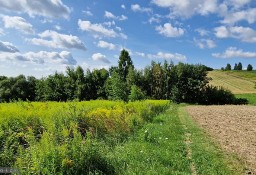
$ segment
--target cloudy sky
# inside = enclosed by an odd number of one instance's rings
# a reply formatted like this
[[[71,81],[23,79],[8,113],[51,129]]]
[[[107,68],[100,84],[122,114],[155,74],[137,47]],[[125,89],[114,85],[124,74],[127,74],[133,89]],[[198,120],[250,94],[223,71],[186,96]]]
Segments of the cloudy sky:
[[[215,68],[220,68],[231,62],[232,67],[236,62],[242,62],[245,68],[249,63],[256,67],[256,0],[136,0],[53,0],[0,0],[0,75],[15,76],[22,74],[40,77],[51,74],[56,71],[61,72],[68,66],[81,66],[85,69],[108,68],[113,65],[117,65],[120,50],[124,48],[129,51],[136,68],[140,69],[151,63],[152,59],[160,63],[165,59],[173,62],[200,63]]]

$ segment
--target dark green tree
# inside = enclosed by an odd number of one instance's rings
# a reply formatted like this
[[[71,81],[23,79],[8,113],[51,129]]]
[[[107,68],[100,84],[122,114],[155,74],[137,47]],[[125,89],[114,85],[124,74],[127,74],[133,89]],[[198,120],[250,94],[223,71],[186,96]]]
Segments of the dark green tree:
[[[231,65],[228,63],[225,68],[226,72],[227,71],[231,70]]]
[[[235,63],[234,70],[238,70],[238,68],[237,65],[238,67],[237,63]]]
[[[253,70],[253,66],[250,64],[248,64],[247,69],[247,71],[252,71]]]
[[[237,66],[237,70],[242,70],[242,63],[240,61]]]
[[[118,67],[119,73],[123,81],[125,81],[129,70],[129,68],[130,66],[133,70],[134,68],[134,66],[130,56],[128,52],[129,51],[127,51],[123,49],[120,54],[118,63]]]

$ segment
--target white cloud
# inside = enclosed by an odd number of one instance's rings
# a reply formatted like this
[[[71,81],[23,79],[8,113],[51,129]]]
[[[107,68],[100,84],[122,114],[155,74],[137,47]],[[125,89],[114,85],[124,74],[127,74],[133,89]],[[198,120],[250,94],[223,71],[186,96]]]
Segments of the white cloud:
[[[82,21],[80,18],[78,21],[78,25],[81,30],[83,31],[87,31],[97,34],[107,37],[117,37],[117,33],[112,29],[108,29],[103,26],[101,25],[103,24],[94,24],[89,21]]]
[[[199,33],[200,36],[205,36],[209,35],[210,32],[204,29],[200,28],[196,29],[195,31]]]
[[[219,58],[256,58],[256,52],[246,52],[241,49],[237,49],[236,47],[230,47],[226,49],[224,53],[213,53],[212,56]]]
[[[93,16],[92,12],[88,10],[86,10],[82,12],[87,16]]]
[[[238,9],[250,3],[252,0],[225,0],[224,3],[225,4],[232,7],[236,9]]]
[[[105,15],[106,18],[113,19],[123,21],[123,20],[127,20],[128,18],[128,17],[123,15],[119,16],[115,16],[115,15],[108,11],[105,11],[104,17]]]
[[[226,14],[224,18],[221,22],[225,24],[234,24],[240,21],[246,20],[244,21],[246,21],[250,24],[254,23],[255,21],[256,23],[256,8],[252,8],[248,9],[240,11],[230,13]]]
[[[173,27],[172,24],[168,23],[166,23],[162,26],[158,26],[155,28],[158,33],[167,37],[178,37],[184,35],[185,30],[181,28]]]
[[[141,52],[135,52],[135,55],[142,57],[145,57],[147,55],[145,53]]]
[[[116,16],[111,13],[112,12],[105,11],[105,15],[103,15],[107,18],[117,19],[116,18]]]
[[[218,4],[217,0],[192,0],[194,1],[188,0],[184,0],[180,1],[174,0],[152,0],[151,2],[155,4],[160,7],[169,8],[171,13],[171,15],[184,17],[188,18],[197,13],[203,15],[207,15],[211,13],[215,13],[218,9]]]
[[[186,59],[186,56],[178,53],[171,54],[173,53],[168,53],[158,52],[157,54],[153,55],[154,54],[150,54],[146,55],[149,57],[147,58],[154,59],[160,59],[173,60],[182,61],[182,62],[186,61],[187,57]]]
[[[132,11],[137,12],[146,12],[147,13],[152,12],[152,9],[150,8],[141,7],[139,4],[132,4],[131,7]]]
[[[74,48],[84,50],[86,50],[84,43],[76,36],[70,35],[61,34],[54,31],[48,30],[47,30],[40,34],[39,35],[40,38],[35,38],[31,39],[31,42],[36,45],[39,45],[54,48],[65,48],[70,49]],[[48,38],[49,40],[46,39]]]
[[[123,3],[121,6],[121,8],[126,9],[126,7]]]
[[[107,42],[100,40],[102,41],[99,41],[97,46],[101,48],[106,48],[110,50],[115,50],[116,46],[112,43]]]
[[[48,63],[53,64],[53,63],[56,64],[72,65],[76,65],[77,62],[76,61],[73,57],[71,53],[66,51],[63,51],[59,53],[57,52],[52,52],[41,51],[37,52],[28,52],[24,54],[18,53],[8,53],[0,52],[0,57],[2,60],[19,61],[25,61],[40,64]]]
[[[247,27],[237,26],[232,27],[220,26],[221,27],[217,27],[214,29],[216,37],[221,38],[233,38],[238,39],[244,42],[249,42],[253,43],[256,42],[256,31],[251,28]]]
[[[34,32],[32,24],[28,23],[24,18],[17,16],[12,16],[14,17],[8,16],[3,16],[2,21],[3,19],[4,27],[7,28],[13,28],[22,32],[26,34],[33,34]]]
[[[100,53],[96,53],[92,55],[92,59],[95,61],[99,61],[109,64],[110,62],[106,57],[106,56]]]
[[[67,6],[63,4],[61,0],[10,0],[12,1],[4,0],[0,0],[0,9],[3,10],[12,11],[10,12],[26,13],[32,17],[38,15],[36,16],[41,16],[49,18],[68,18],[70,13],[71,13],[71,9]]]
[[[54,26],[56,30],[61,30],[62,29],[61,26],[57,25]]]
[[[12,43],[0,41],[0,53],[3,52],[8,52],[12,53],[19,52],[19,51]]]
[[[200,48],[202,49],[207,48],[212,48],[216,47],[216,45],[214,41],[209,39],[199,39],[201,40],[194,39],[195,44]]]

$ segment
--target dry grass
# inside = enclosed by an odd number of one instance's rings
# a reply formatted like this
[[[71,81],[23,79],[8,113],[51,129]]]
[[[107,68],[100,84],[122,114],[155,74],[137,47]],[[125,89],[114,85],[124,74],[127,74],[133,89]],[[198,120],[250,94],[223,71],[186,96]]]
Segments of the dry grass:
[[[237,154],[240,159],[244,161],[248,169],[247,172],[250,172],[252,174],[256,174],[256,107],[252,106],[235,106],[229,105],[231,106],[190,106],[186,108],[188,112],[196,122],[206,130],[221,146],[224,150],[229,152]]]
[[[211,71],[208,73],[208,77],[212,78],[212,81],[210,81],[210,84],[216,86],[221,86],[235,94],[245,94],[256,93],[256,89],[254,88],[255,84],[255,81],[252,79],[247,78],[243,77],[240,77],[231,73],[226,72],[222,71]]]

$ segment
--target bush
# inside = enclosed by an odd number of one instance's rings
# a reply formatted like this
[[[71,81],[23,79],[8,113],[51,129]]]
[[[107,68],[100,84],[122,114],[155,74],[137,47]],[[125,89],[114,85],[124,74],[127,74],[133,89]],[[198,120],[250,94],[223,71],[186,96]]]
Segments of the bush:
[[[131,91],[129,96],[128,97],[130,101],[135,101],[142,100],[146,98],[145,95],[145,93],[138,87],[134,85],[131,87]]]
[[[248,100],[246,99],[239,98],[237,99],[234,94],[230,91],[225,89],[222,87],[218,87],[207,85],[204,90],[203,93],[203,97],[202,95],[201,101],[198,102],[201,104],[211,105],[216,104],[220,105],[229,104],[248,104]]]

